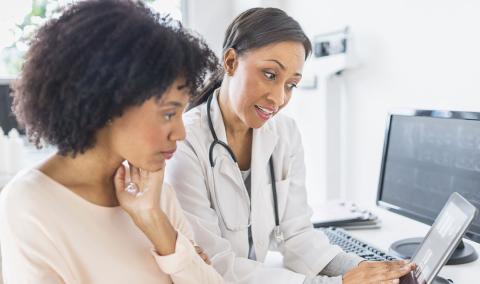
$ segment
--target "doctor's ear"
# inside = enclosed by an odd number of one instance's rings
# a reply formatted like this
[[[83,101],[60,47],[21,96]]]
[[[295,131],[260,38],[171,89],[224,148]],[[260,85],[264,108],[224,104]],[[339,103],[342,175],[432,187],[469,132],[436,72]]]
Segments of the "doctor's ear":
[[[238,58],[239,56],[236,50],[232,48],[230,48],[224,53],[223,62],[225,72],[228,76],[232,76],[235,72],[236,69],[238,65]]]

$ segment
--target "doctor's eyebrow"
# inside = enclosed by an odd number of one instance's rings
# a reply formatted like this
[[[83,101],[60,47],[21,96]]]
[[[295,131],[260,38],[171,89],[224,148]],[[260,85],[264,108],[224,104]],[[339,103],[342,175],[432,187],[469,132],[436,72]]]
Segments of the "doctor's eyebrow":
[[[267,59],[269,60],[264,60],[267,61],[274,62],[278,64],[279,65],[281,69],[285,71],[286,69],[285,65],[284,65],[279,61],[275,59]],[[297,72],[293,75],[297,76],[302,77],[302,74],[298,72]]]

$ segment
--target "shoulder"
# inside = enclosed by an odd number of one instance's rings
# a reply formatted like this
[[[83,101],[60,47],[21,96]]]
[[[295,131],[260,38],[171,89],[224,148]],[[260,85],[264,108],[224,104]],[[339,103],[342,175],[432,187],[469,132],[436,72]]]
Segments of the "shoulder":
[[[186,132],[186,139],[182,141],[178,144],[183,151],[184,146],[198,155],[197,151],[201,152],[205,145],[210,143],[212,138],[211,137],[206,114],[206,105],[205,103],[190,110],[183,114],[184,125]]]
[[[57,199],[53,196],[54,192],[50,190],[48,182],[41,172],[33,169],[29,169],[21,172],[14,177],[5,187],[1,192],[0,201],[0,214],[9,221],[10,224],[19,224],[24,221],[41,218],[43,216],[48,213],[49,210],[55,208],[55,203]]]
[[[189,110],[183,114],[183,116],[184,124],[187,130],[192,129],[194,129],[202,124],[202,118],[206,113],[206,106],[205,104],[201,104],[201,105]]]
[[[0,201],[2,208],[7,207],[15,207],[19,205],[28,208],[39,202],[43,199],[41,191],[42,188],[48,187],[48,185],[40,172],[36,170],[32,169],[28,169],[22,171],[15,176],[5,187],[2,191]]]

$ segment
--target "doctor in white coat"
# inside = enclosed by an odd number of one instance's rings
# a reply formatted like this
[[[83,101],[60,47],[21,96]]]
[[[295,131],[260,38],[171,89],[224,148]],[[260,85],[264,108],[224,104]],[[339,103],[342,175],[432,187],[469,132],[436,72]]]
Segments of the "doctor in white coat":
[[[304,62],[311,51],[311,44],[297,22],[279,9],[269,8],[254,8],[241,13],[227,29],[224,44],[223,71],[213,78],[211,86],[193,104],[193,108],[183,116],[187,132],[186,140],[179,144],[178,149],[166,168],[166,179],[175,189],[179,200],[194,230],[196,240],[210,257],[215,269],[230,283],[396,283],[401,276],[409,272],[413,265],[402,262],[367,262],[355,255],[345,253],[339,247],[330,245],[325,235],[313,229],[310,219],[312,213],[307,204],[304,157],[300,135],[294,120],[277,113],[288,103],[293,90],[300,81]],[[283,254],[285,268],[264,267],[263,262],[269,249],[278,250]]]

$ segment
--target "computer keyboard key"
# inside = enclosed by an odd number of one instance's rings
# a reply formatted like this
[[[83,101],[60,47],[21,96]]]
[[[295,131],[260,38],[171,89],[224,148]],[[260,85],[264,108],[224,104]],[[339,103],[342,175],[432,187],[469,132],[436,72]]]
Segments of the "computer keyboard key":
[[[328,237],[331,244],[337,245],[343,249],[344,251],[354,253],[370,261],[379,261],[394,260],[397,259],[380,250],[364,242],[359,240],[348,234],[345,230],[333,227],[327,228],[319,228],[320,231],[324,232],[327,237]]]

